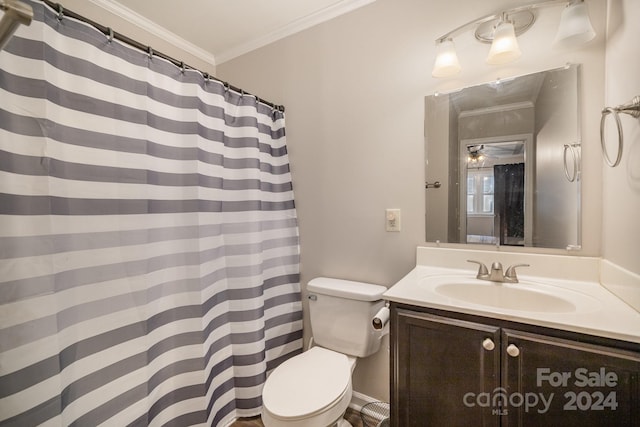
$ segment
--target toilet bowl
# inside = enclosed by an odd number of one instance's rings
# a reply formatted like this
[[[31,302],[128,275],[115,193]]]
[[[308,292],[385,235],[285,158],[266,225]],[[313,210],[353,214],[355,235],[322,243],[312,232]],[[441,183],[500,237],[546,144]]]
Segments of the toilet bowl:
[[[381,295],[387,290],[383,286],[337,279],[317,278],[307,284],[311,328],[316,346],[285,361],[268,376],[263,389],[262,421],[265,427],[346,427],[351,425],[342,418],[353,396],[351,377],[358,357],[366,357],[378,351],[383,332],[372,328],[372,318],[385,305]]]
[[[341,420],[351,400],[352,392],[351,375],[356,359],[337,352],[319,347],[314,347],[309,350],[288,360],[276,368],[269,377],[263,390],[263,403],[262,420],[265,426],[310,427],[323,427],[332,426]],[[351,425],[342,420],[341,426]]]

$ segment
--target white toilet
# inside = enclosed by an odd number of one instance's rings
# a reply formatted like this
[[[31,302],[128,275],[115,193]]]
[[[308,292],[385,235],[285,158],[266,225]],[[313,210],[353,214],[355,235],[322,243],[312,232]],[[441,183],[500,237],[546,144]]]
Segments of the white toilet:
[[[315,346],[299,355],[287,360],[275,369],[267,379],[263,389],[262,421],[266,427],[307,427],[350,426],[343,416],[351,400],[352,392],[351,375],[355,366],[357,357],[366,357],[378,351],[383,332],[372,327],[372,319],[385,304],[381,297],[387,288],[378,285],[328,278],[315,278],[308,283],[310,320]]]

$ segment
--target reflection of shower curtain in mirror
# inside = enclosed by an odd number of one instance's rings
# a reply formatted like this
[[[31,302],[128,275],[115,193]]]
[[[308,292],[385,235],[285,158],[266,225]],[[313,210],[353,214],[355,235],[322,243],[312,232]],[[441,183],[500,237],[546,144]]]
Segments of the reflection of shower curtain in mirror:
[[[199,72],[184,69],[108,38],[94,28],[66,17],[61,19],[41,2],[30,1],[35,13],[34,23],[19,29],[0,57],[0,424],[24,426],[46,423],[53,425],[225,425],[235,418],[260,413],[262,385],[270,368],[302,350],[302,316],[299,283],[298,229],[285,138],[283,113],[204,78]]]
[[[516,164],[494,165],[495,199],[496,229],[498,232],[500,245],[524,246],[524,212],[525,184],[524,179],[525,163],[520,163]]]

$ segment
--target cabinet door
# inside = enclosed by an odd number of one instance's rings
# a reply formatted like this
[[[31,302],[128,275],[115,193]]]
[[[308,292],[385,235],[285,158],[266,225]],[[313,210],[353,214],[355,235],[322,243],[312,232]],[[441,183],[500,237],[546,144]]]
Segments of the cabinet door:
[[[488,406],[479,404],[477,400],[499,386],[500,354],[500,333],[498,328],[470,322],[451,319],[400,309],[395,312],[392,331],[394,347],[392,355],[392,425],[400,427],[479,426],[499,426],[500,419]]]
[[[507,403],[502,425],[515,426],[577,426],[581,427],[596,426],[640,426],[640,399],[639,394],[640,354],[622,351],[583,343],[505,329],[502,336],[503,357],[502,372]]]

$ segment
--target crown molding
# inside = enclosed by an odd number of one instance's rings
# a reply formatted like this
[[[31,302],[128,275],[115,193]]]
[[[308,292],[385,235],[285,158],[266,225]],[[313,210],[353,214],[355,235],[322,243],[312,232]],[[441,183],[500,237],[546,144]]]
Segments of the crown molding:
[[[228,61],[244,54],[314,26],[349,12],[376,1],[377,0],[344,0],[301,18],[293,22],[264,35],[253,39],[219,53],[215,56],[218,64]]]
[[[152,21],[114,0],[89,0],[89,2],[142,29],[172,45],[215,66],[291,35],[352,11],[368,4],[372,3],[377,0],[343,0],[314,13],[301,18],[264,35],[257,37],[239,45],[235,46],[215,55],[189,42]]]
[[[510,111],[527,108],[533,108],[535,104],[531,101],[524,101],[522,102],[486,107],[470,110],[461,111],[458,116],[460,118],[470,117],[482,115],[499,112],[503,112]]]
[[[88,0],[93,4],[146,31],[174,46],[200,59],[209,63],[215,68],[217,60],[213,54],[189,42],[143,16],[114,0]]]

